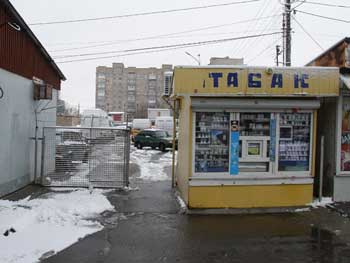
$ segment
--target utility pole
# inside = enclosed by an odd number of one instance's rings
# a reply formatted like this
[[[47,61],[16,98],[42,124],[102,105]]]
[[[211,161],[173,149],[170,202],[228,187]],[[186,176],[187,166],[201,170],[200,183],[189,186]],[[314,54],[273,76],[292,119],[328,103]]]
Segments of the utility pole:
[[[286,66],[291,66],[291,0],[285,0],[284,11],[282,28],[283,30],[283,64]]]
[[[279,64],[279,55],[283,54],[282,53],[282,51],[280,49],[280,45],[276,45],[276,66],[279,66],[280,62]]]

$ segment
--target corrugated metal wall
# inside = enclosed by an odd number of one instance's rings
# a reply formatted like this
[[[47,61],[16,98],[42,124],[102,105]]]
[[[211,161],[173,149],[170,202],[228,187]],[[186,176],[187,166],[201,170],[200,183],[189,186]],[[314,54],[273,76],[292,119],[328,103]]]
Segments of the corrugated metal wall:
[[[44,57],[39,48],[32,40],[24,30],[18,31],[3,23],[12,22],[16,22],[6,11],[3,5],[0,2],[0,68],[4,69],[30,79],[34,76],[43,80],[47,83],[53,85],[56,89],[60,89],[60,77],[48,60]]]

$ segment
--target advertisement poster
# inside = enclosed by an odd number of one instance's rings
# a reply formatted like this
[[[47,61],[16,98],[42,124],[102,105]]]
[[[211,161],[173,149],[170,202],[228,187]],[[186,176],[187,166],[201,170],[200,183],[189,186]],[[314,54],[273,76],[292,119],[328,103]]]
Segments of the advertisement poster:
[[[350,120],[350,104],[344,102],[343,107],[342,126],[341,147],[341,170],[344,171],[350,171]]]
[[[270,122],[270,140],[269,153],[270,161],[274,162],[275,161],[276,149],[276,120],[272,114]]]
[[[230,136],[231,140],[230,149],[230,175],[238,175],[239,171],[239,122],[235,120],[232,120],[230,124],[231,124],[230,129]]]

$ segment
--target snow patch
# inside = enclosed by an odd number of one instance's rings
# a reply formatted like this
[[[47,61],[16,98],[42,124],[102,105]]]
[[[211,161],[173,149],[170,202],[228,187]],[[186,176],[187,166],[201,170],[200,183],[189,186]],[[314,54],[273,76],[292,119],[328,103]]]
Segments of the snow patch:
[[[295,209],[294,212],[306,212],[310,211],[310,208],[298,208],[300,209]]]
[[[331,197],[323,197],[320,202],[318,199],[316,199],[311,203],[307,205],[311,206],[315,208],[320,207],[326,207],[328,205],[333,203],[333,201]]]
[[[131,161],[139,166],[141,171],[140,178],[144,180],[157,181],[162,181],[170,179],[165,170],[165,168],[172,165],[172,152],[163,153],[159,151],[153,150],[146,150],[134,150],[131,154]],[[159,159],[156,158],[159,157]]]
[[[49,193],[44,195],[40,198],[30,200],[30,197],[17,201],[0,200],[0,262],[4,263],[11,262],[21,263],[36,262],[43,256],[51,255],[69,246],[85,236],[101,230],[103,227],[100,223],[92,219],[97,217],[101,213],[107,210],[114,211],[114,207],[110,203],[104,195],[105,191],[101,190],[94,190],[91,194],[88,190],[84,189],[67,193],[63,192]],[[6,236],[2,234],[11,228],[15,229]]]
[[[186,210],[187,208],[187,206],[183,200],[179,195],[175,196],[177,197],[177,200],[181,208],[181,210]]]

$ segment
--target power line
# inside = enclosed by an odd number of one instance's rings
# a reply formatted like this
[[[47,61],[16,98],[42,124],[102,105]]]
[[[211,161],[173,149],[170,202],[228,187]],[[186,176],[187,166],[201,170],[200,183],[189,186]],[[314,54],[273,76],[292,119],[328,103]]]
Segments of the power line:
[[[139,51],[145,50],[158,49],[175,47],[182,46],[186,46],[207,44],[224,42],[236,40],[241,39],[254,38],[256,37],[267,36],[281,33],[279,32],[273,32],[271,33],[255,35],[252,35],[240,37],[221,39],[210,40],[206,41],[202,41],[187,43],[177,44],[158,46],[130,49],[122,50],[110,51],[80,54],[69,55],[57,56],[53,58],[59,59],[63,58],[87,56],[98,55],[106,54],[121,53]]]
[[[259,38],[256,38],[252,41],[248,42],[244,49],[240,51],[244,54],[243,55],[242,58],[243,56],[244,58],[248,51],[249,53],[252,46],[254,47],[257,42],[258,44]],[[260,34],[262,34],[266,32],[270,31],[274,23],[275,22],[273,18],[271,20],[266,23],[265,27],[260,30]],[[273,7],[271,12],[275,14],[277,14],[279,11],[279,7],[277,2],[274,7]],[[264,38],[262,40],[264,43],[266,39]]]
[[[258,11],[253,18],[258,19],[264,14],[265,10],[267,7],[270,0],[265,0],[261,6],[258,10]],[[246,42],[246,40],[242,40],[244,41],[239,41],[235,47],[235,54],[239,54],[244,47]],[[250,30],[250,29],[255,27],[256,24],[256,19],[255,22],[255,23],[249,23],[249,24],[246,29],[246,31]]]
[[[135,52],[126,54],[107,56],[96,57],[79,59],[73,60],[63,61],[55,62],[58,64],[62,64],[76,62],[90,61],[103,59],[110,58],[122,57],[135,55],[144,54],[155,53],[174,50],[185,48],[188,48],[188,46],[184,47],[178,47],[165,49],[159,50],[144,51],[140,52]]]
[[[262,50],[255,56],[251,59],[250,59],[246,62],[249,63],[253,61],[257,58],[259,57],[266,51],[270,48],[272,47],[276,47],[274,45],[283,38],[281,37],[279,38],[278,39],[273,41],[272,43],[267,46]]]
[[[98,57],[80,59],[74,60],[56,62],[59,63],[66,63],[82,61],[96,60],[98,59],[109,58],[125,56],[139,54],[143,54],[150,53],[159,52],[178,49],[182,48],[186,48],[196,46],[201,46],[206,45],[223,43],[225,42],[238,40],[246,38],[260,37],[262,35],[253,35],[249,36],[239,37],[234,38],[220,39],[207,41],[188,43],[172,45],[153,47],[142,48],[126,50],[115,51],[112,53],[133,52],[135,53],[108,56]],[[282,32],[275,32],[271,33],[265,34],[266,36],[270,35],[279,34]],[[102,52],[98,53],[95,53],[96,55],[101,54],[106,54],[106,52]],[[81,54],[79,55],[74,55],[77,56],[85,56],[85,54]],[[136,51],[143,51],[141,52],[134,52]],[[91,54],[87,55],[90,56]],[[107,52],[110,53],[112,52]]]
[[[312,39],[314,43],[320,47],[322,51],[323,50],[324,52],[324,48],[315,40],[317,39],[314,39],[310,33],[303,27],[301,23],[299,23],[297,19],[293,16],[292,17],[294,20],[305,33]]]
[[[210,5],[185,8],[174,9],[155,11],[138,13],[121,15],[92,18],[78,19],[68,20],[56,21],[46,22],[42,22],[32,23],[28,25],[33,26],[46,25],[61,24],[74,23],[90,21],[106,20],[124,18],[140,16],[151,15],[168,13],[177,12],[188,11],[192,10],[205,9],[209,8],[227,6],[239,4],[243,4],[248,3],[262,1],[260,0],[244,0],[246,1],[231,2],[227,3]]]
[[[59,59],[63,58],[87,56],[98,55],[106,54],[121,53],[139,51],[145,50],[158,49],[175,47],[182,46],[200,45],[204,45],[213,43],[217,43],[231,41],[240,39],[244,39],[258,37],[278,34],[281,32],[272,32],[272,33],[253,35],[232,38],[220,39],[211,40],[205,41],[201,41],[188,43],[176,44],[160,46],[147,47],[143,48],[139,48],[122,50],[110,51],[80,54],[70,55],[57,56],[53,58]]]
[[[303,0],[299,1],[300,3],[298,5],[293,8],[292,7],[292,12],[294,10],[305,3],[306,1],[307,0]]]
[[[106,41],[101,42],[101,44],[91,45],[80,47],[69,48],[50,51],[52,52],[56,52],[73,50],[90,48],[95,47],[107,46],[111,45],[118,44],[121,42],[125,43],[126,42],[138,41],[145,40],[153,39],[162,37],[166,37],[176,35],[180,35],[182,34],[195,32],[207,30],[217,28],[229,26],[237,24],[240,24],[258,20],[261,20],[279,16],[282,14],[280,14],[276,15],[263,17],[256,19],[257,18],[252,19],[236,21],[232,23],[229,23],[211,26],[204,27],[188,30],[177,32],[165,34],[157,35],[148,37],[129,39],[125,40],[113,41],[106,43]]]
[[[293,10],[296,12],[297,12],[305,14],[312,16],[326,19],[340,22],[349,23],[350,23],[350,21],[348,20],[339,19],[325,16],[316,14],[303,11],[297,10]]]
[[[345,8],[350,8],[350,6],[344,5],[331,4],[325,3],[316,2],[310,1],[305,1],[307,0],[303,1],[303,3],[308,4],[317,5],[330,7]]]

